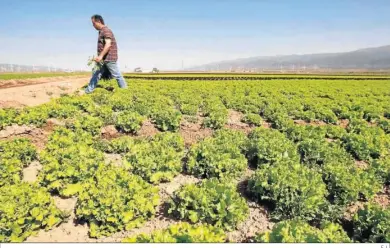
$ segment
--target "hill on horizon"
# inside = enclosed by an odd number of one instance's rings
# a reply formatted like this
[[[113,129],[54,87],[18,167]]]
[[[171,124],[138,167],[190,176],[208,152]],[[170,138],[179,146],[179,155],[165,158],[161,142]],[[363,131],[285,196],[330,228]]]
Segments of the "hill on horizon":
[[[348,52],[332,53],[321,53],[315,54],[293,55],[269,56],[261,56],[216,62],[185,69],[188,70],[229,70],[233,68],[242,68],[275,69],[279,69],[283,68],[287,69],[300,68],[319,69],[323,68],[332,69],[390,69],[390,45],[385,46],[366,48],[356,50]]]

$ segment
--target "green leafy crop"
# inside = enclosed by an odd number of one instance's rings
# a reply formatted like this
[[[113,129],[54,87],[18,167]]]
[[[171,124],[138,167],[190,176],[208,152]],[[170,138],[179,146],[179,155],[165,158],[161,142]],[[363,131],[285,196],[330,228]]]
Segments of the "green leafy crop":
[[[147,138],[143,140],[139,140],[133,144],[127,143],[120,143],[117,141],[126,141],[125,139],[121,140],[117,140],[114,144],[117,151],[128,151],[125,157],[129,163],[131,171],[135,174],[140,176],[144,179],[153,183],[166,182],[171,180],[182,171],[182,159],[184,156],[184,141],[182,137],[175,133],[160,133],[151,138]]]
[[[38,176],[39,183],[50,191],[58,193],[62,196],[67,196],[65,197],[76,195],[82,190],[82,183],[93,177],[96,172],[99,168],[104,167],[104,157],[102,153],[92,148],[88,142],[90,134],[82,130],[77,130],[73,132],[64,128],[59,128],[52,133],[46,148],[41,154],[40,159],[43,167]],[[85,136],[85,140],[81,138]]]
[[[299,155],[298,157],[296,146],[290,141],[281,133],[275,130],[262,128],[256,128],[249,134],[248,151],[248,157],[250,161],[257,166],[261,166],[263,164],[271,163],[271,164],[287,159],[293,161],[299,161]]]
[[[66,214],[59,210],[55,205],[53,200],[45,190],[27,183],[19,183],[12,185],[8,185],[0,187],[0,242],[22,242],[28,237],[34,234],[42,228],[48,230],[62,222],[66,216]]]
[[[390,242],[390,209],[388,208],[385,209],[377,205],[373,204],[366,204],[363,209],[359,209],[353,218],[354,232],[354,239],[355,239],[361,242],[380,243],[386,243]]]
[[[206,223],[229,230],[234,229],[237,225],[248,217],[249,209],[244,198],[242,198],[236,190],[235,186],[230,183],[213,178],[205,180],[198,184],[190,184],[182,186],[181,188],[174,193],[174,197],[169,202],[169,213],[180,217],[181,219],[188,220],[192,223]]]
[[[248,190],[257,201],[263,201],[270,202],[273,206],[273,217],[276,219],[290,219],[297,218],[305,220],[311,220],[319,218],[323,212],[324,208],[328,205],[326,198],[328,194],[325,183],[322,181],[321,174],[314,170],[297,163],[284,162],[277,162],[272,165],[264,165],[255,171],[257,172],[250,178],[248,185]]]
[[[245,115],[242,120],[243,122],[248,124],[251,125],[256,126],[260,126],[262,125],[262,121],[263,121],[260,115],[251,113],[249,113]]]
[[[258,235],[255,240],[260,243],[350,243],[351,241],[346,233],[340,225],[328,222],[322,225],[320,229],[311,226],[307,223],[303,221],[297,220],[291,220],[289,221],[283,221],[276,224],[271,231],[266,232]]]
[[[192,146],[189,152],[186,166],[186,170],[190,173],[198,177],[204,178],[217,177],[217,178],[234,177],[240,176],[247,166],[247,161],[243,153],[244,145],[246,142],[246,138],[244,134],[238,131],[226,130],[221,130],[215,133],[215,135],[204,140]]]
[[[120,131],[127,133],[136,133],[141,129],[143,121],[147,119],[136,112],[129,111],[125,111],[120,113],[116,116],[116,120],[115,125]]]
[[[133,228],[138,227],[153,216],[156,211],[155,207],[159,204],[158,188],[152,186],[137,176],[129,174],[127,169],[109,166],[108,167],[99,169],[94,178],[89,180],[83,184],[83,190],[79,195],[76,205],[75,211],[77,219],[87,221],[89,225],[90,229],[89,233],[90,237],[98,238],[103,236],[107,236],[115,232],[123,230],[130,230]]]
[[[144,234],[140,234],[129,238],[125,238],[122,242],[127,243],[222,243],[226,241],[226,236],[222,229],[214,227],[210,225],[206,224],[196,225],[185,223],[172,225],[165,229],[152,232],[150,235]]]
[[[167,107],[168,108],[162,108],[155,112],[152,116],[152,121],[156,124],[157,128],[163,131],[176,131],[179,129],[182,116],[180,112],[175,109]]]
[[[0,187],[6,184],[11,184],[16,183],[21,181],[22,177],[22,169],[30,164],[34,160],[37,158],[37,153],[35,148],[28,139],[24,138],[19,138],[9,141],[0,141]]]

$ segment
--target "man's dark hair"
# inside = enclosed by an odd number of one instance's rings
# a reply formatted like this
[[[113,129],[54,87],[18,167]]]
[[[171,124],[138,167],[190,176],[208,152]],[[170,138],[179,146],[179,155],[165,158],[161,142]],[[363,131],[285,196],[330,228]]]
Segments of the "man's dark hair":
[[[105,24],[103,18],[101,15],[96,15],[98,14],[94,15],[90,18],[93,19],[95,21],[97,21],[103,24],[104,26]]]

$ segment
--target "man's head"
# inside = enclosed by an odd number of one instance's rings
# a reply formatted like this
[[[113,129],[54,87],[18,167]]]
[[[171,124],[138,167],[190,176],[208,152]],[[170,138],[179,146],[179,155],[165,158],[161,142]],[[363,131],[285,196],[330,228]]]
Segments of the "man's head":
[[[96,30],[100,30],[105,25],[104,22],[103,17],[100,15],[93,15],[91,18],[92,23]]]

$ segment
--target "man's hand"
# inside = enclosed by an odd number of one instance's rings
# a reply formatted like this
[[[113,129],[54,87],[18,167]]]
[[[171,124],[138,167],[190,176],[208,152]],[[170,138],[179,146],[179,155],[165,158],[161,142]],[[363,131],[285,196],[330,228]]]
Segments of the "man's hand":
[[[93,60],[96,61],[98,63],[99,63],[104,59],[100,56],[97,57]]]
[[[103,50],[97,58],[95,58],[95,61],[99,63],[103,60],[103,56],[105,56],[108,52],[111,46],[111,39],[107,38],[105,40],[106,43]]]

